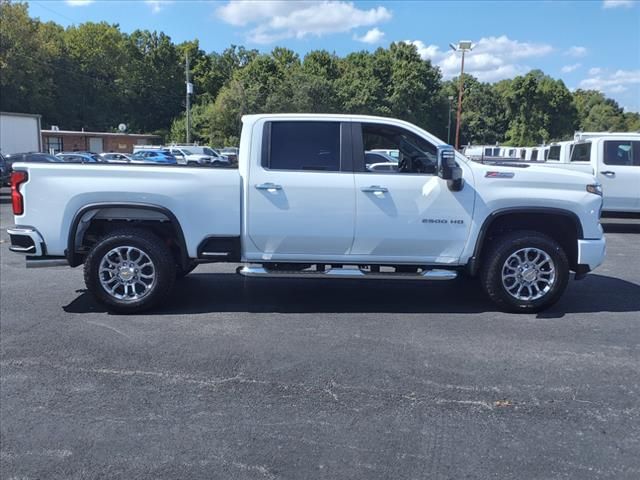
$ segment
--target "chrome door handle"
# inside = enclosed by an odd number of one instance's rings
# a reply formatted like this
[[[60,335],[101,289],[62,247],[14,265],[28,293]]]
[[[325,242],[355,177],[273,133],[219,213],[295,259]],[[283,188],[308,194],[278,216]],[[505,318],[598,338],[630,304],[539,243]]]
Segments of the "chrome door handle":
[[[268,191],[275,190],[282,190],[282,186],[269,182],[268,183],[258,184],[255,185],[255,188],[259,190],[270,190]]]
[[[601,173],[606,176],[610,178],[616,177],[615,176],[615,172],[613,171],[602,171]]]
[[[367,187],[363,187],[362,186],[361,191],[367,193],[385,193],[389,190],[385,187],[374,185],[371,186]]]

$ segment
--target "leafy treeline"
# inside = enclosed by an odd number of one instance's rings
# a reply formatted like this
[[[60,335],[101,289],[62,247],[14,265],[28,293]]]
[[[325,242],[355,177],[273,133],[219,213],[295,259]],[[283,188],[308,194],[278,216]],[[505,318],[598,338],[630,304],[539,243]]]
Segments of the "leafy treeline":
[[[197,40],[176,45],[163,33],[137,30],[130,34],[121,32],[118,25],[89,22],[65,29],[52,22],[44,23],[29,17],[27,4],[0,0],[0,110],[42,114],[44,125],[58,125],[63,129],[111,130],[120,123],[127,123],[130,132],[161,132],[168,140],[185,141],[184,102],[185,92],[184,59],[189,54],[195,93],[192,114],[192,139],[217,145],[237,144],[242,114],[267,112],[330,112],[370,114],[396,117],[412,121],[446,140],[449,109],[451,104],[451,143],[454,137],[458,80],[443,81],[438,67],[420,58],[414,46],[402,43],[393,43],[386,49],[357,52],[341,57],[323,50],[313,51],[301,58],[291,50],[278,47],[268,54],[233,45],[221,53],[201,51]],[[571,137],[575,130],[640,130],[640,114],[624,112],[616,102],[593,90],[569,91],[563,82],[534,69],[526,75],[492,84],[480,82],[469,74],[464,76],[465,92],[461,133],[463,143],[505,143],[528,145]]]

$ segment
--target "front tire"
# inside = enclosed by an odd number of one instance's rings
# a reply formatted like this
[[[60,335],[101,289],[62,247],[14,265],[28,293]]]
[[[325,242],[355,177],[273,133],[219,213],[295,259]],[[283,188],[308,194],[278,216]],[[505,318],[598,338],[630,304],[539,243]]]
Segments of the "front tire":
[[[130,313],[139,312],[154,307],[167,297],[174,283],[176,276],[175,260],[167,246],[156,236],[148,231],[135,229],[123,229],[111,233],[104,237],[92,248],[85,261],[84,276],[87,288],[97,299],[111,310],[120,313]]]
[[[546,309],[558,301],[566,288],[569,277],[569,264],[567,256],[561,245],[549,236],[533,231],[516,231],[497,238],[496,243],[487,253],[483,261],[484,265],[481,272],[481,283],[489,298],[503,310],[511,312],[534,313]]]

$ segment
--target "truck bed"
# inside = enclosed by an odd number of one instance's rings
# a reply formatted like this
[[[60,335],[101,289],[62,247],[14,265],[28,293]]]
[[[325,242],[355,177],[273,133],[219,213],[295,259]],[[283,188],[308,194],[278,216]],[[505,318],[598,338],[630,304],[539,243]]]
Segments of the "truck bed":
[[[28,171],[29,179],[21,188],[25,201],[25,214],[16,217],[16,223],[23,225],[36,225],[46,244],[48,255],[64,255],[67,245],[70,226],[78,211],[89,204],[116,204],[123,202],[164,207],[173,213],[178,220],[184,232],[189,256],[196,257],[198,244],[207,236],[240,236],[241,180],[238,170],[173,166],[100,164],[96,165],[80,164],[37,164],[17,163],[14,168]]]

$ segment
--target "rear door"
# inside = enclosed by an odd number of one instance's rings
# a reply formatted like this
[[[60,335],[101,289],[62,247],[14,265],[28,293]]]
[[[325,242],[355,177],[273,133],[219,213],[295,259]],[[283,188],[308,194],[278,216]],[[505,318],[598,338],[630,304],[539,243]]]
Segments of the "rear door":
[[[598,157],[598,180],[603,186],[603,210],[608,211],[631,212],[640,211],[640,141],[624,140],[603,140],[600,146],[601,153]]]
[[[248,201],[246,230],[249,238],[264,260],[337,258],[348,253],[352,245],[355,213],[354,185],[350,144],[350,124],[338,121],[314,120],[279,120],[264,122],[260,156],[250,168],[247,195]]]

